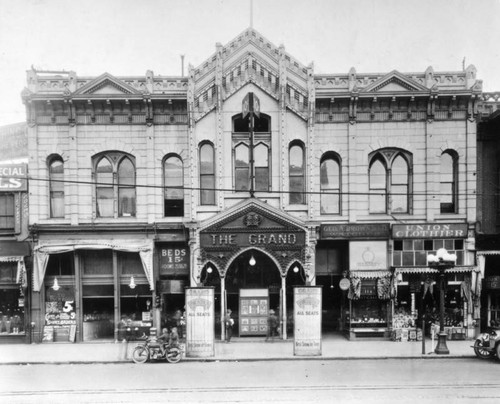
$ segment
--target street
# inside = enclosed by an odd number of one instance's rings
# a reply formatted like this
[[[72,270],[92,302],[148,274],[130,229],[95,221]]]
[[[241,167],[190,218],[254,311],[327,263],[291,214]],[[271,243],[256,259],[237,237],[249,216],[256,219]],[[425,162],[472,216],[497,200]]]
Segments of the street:
[[[444,400],[449,403],[498,403],[500,399],[500,364],[497,360],[486,361],[475,359],[438,359],[363,360],[307,360],[220,362],[181,362],[175,365],[163,363],[129,364],[30,365],[0,366],[0,401],[7,403],[162,403],[166,402],[199,403],[260,403],[264,402],[293,403],[313,402],[318,403],[338,402],[359,403],[410,403],[423,402],[432,403]]]

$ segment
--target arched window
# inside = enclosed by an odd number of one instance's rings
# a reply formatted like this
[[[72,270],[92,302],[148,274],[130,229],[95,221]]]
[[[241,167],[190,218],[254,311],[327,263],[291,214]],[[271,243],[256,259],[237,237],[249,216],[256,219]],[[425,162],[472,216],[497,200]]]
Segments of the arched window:
[[[271,136],[270,127],[271,119],[267,114],[260,113],[259,117],[253,116],[254,121],[253,132],[250,133],[250,115],[244,118],[239,114],[233,116],[233,129],[232,138],[234,153],[233,157],[234,165],[234,187],[235,191],[247,191],[251,190],[251,176],[254,175],[254,191],[261,192],[268,192],[270,189],[271,180],[270,182]],[[252,152],[251,147],[253,144],[253,161],[251,161]]]
[[[65,215],[65,211],[64,207],[65,203],[64,192],[64,162],[60,156],[55,156],[49,160],[49,182],[50,204],[50,218],[63,218]]]
[[[97,217],[130,217],[136,215],[136,188],[135,165],[132,157],[119,152],[109,152],[96,156],[94,159],[95,168],[96,196],[97,203],[96,210]]]
[[[340,204],[341,198],[340,199],[341,177],[339,158],[336,155],[329,153],[324,156],[321,160],[320,169],[320,185],[321,189],[320,204],[320,210],[321,214],[340,214],[341,210]]]
[[[386,213],[387,209],[387,188],[386,177],[387,175],[386,168],[380,159],[376,159],[371,163],[369,174],[369,186],[370,194],[369,207],[370,213]]]
[[[440,159],[440,213],[457,213],[458,192],[457,188],[458,174],[458,157],[453,151],[449,150],[443,152]]]
[[[183,184],[184,186],[183,164],[181,159],[177,156],[168,156],[164,162],[164,214],[166,217],[179,216],[184,216],[184,191]]]
[[[391,149],[385,149],[371,155],[370,159],[369,178],[369,213],[410,213],[411,174],[411,154],[402,151]]]
[[[208,143],[205,143],[200,146],[200,159],[199,157],[200,165],[200,205],[215,205],[215,168],[214,149],[212,145]]]
[[[14,194],[6,193],[0,193],[0,231],[13,231],[15,228],[15,201]]]
[[[296,143],[291,145],[289,152],[289,178],[290,204],[305,204],[305,177],[304,154],[304,150],[301,144]]]

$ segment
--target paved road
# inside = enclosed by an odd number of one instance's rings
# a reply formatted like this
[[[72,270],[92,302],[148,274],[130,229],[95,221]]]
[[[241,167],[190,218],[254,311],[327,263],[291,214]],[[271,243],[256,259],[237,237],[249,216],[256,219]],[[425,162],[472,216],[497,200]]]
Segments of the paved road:
[[[182,362],[178,364],[153,363],[144,365],[124,364],[0,366],[0,402],[11,403],[224,403],[303,403],[307,402],[322,403],[432,403],[444,401],[448,403],[500,403],[500,364],[496,361],[482,361],[478,359],[441,359],[437,360],[415,359],[395,360],[309,360],[250,362]]]

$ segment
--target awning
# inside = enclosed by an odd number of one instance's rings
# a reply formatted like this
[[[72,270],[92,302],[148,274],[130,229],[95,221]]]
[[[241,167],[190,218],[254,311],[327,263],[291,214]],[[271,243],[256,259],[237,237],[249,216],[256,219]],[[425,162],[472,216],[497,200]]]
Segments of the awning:
[[[435,274],[439,273],[439,270],[426,267],[395,267],[395,273],[410,274]],[[457,266],[450,269],[446,269],[446,273],[469,273],[475,271],[475,266]]]
[[[17,262],[16,283],[21,284],[23,288],[27,286],[27,274],[24,260],[24,256],[0,256],[0,262]]]
[[[136,252],[140,255],[146,277],[150,286],[150,290],[154,290],[153,267],[153,241],[148,241],[144,243],[110,240],[89,240],[88,242],[80,241],[77,243],[70,243],[50,244],[40,245],[34,248],[33,257],[33,263],[34,267],[33,274],[33,290],[39,292],[41,288],[47,267],[48,259],[51,254],[59,254],[77,250],[93,250],[112,249],[117,251]]]
[[[367,271],[357,270],[351,270],[350,273],[350,278],[373,279],[379,278],[390,277],[392,273],[388,270],[371,270]]]

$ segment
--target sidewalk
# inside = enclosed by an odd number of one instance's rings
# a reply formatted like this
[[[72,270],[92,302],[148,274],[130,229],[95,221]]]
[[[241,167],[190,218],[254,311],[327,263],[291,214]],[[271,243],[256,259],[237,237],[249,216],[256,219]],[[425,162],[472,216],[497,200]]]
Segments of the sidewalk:
[[[308,359],[327,360],[338,359],[342,360],[353,359],[429,359],[473,357],[474,353],[472,347],[474,340],[452,341],[446,341],[450,355],[436,355],[431,346],[431,340],[427,339],[425,344],[426,354],[422,354],[422,342],[397,342],[382,340],[364,340],[350,341],[339,335],[329,335],[322,338],[322,356],[294,356],[293,347],[293,340],[268,342],[263,339],[255,338],[251,340],[244,338],[235,338],[229,343],[215,341],[215,356],[207,358],[183,358],[187,361],[245,361],[268,360],[293,360]],[[125,360],[125,344],[109,342],[100,343],[72,343],[14,344],[0,345],[0,365],[27,364],[42,364],[46,363],[57,364],[82,363],[112,363],[131,362],[131,359]],[[136,343],[131,342],[128,347],[128,359]]]

